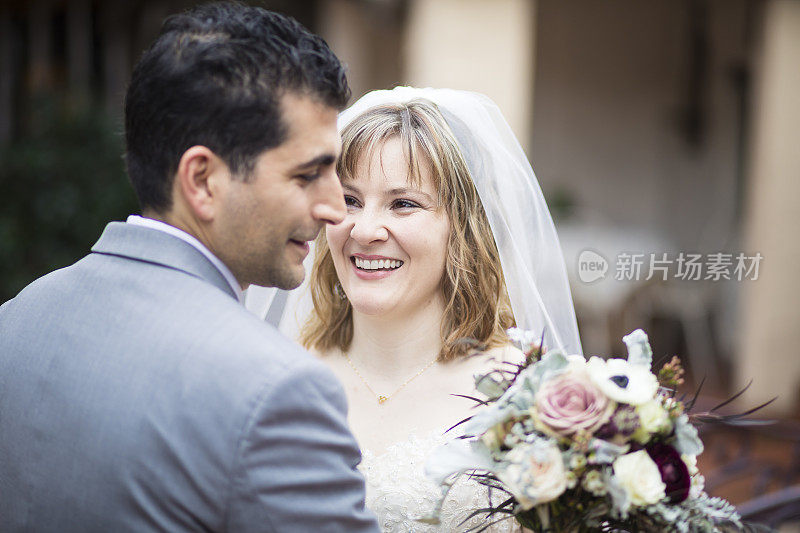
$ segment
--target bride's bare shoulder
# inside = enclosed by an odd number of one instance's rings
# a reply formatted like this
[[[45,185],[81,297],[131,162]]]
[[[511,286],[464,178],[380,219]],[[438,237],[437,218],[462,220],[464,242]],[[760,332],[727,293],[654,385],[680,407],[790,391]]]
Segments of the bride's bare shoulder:
[[[525,357],[524,353],[517,347],[511,344],[507,344],[495,347],[485,353],[499,362],[505,362],[520,363],[524,361]]]
[[[491,348],[484,353],[483,357],[489,360],[502,363],[503,362],[519,363],[523,361],[525,357],[522,351],[512,344],[505,344]]]
[[[509,344],[492,348],[484,352],[462,357],[440,365],[436,379],[440,389],[449,393],[457,391],[463,394],[471,394],[474,389],[476,377],[504,367],[508,367],[507,363],[518,363],[524,361],[524,353]]]
[[[510,344],[493,347],[484,352],[480,352],[463,358],[456,363],[466,371],[473,373],[482,372],[488,372],[494,369],[505,367],[507,363],[517,364],[524,361],[525,356],[519,349]]]

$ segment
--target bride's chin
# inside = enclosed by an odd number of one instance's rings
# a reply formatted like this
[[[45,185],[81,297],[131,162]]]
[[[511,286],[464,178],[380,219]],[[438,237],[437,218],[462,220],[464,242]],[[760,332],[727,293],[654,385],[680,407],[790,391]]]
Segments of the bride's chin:
[[[363,315],[376,318],[386,315],[391,311],[394,306],[387,302],[379,300],[380,299],[359,297],[354,295],[350,302],[353,308],[354,312]]]
[[[364,302],[355,303],[351,301],[354,312],[362,315],[377,318],[386,315],[388,311],[386,307],[376,303],[362,303]]]

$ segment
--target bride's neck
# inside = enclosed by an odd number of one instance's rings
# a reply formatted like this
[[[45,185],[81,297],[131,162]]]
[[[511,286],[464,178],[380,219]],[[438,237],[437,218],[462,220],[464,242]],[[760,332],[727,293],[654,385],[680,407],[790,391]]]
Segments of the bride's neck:
[[[378,316],[361,314],[354,310],[353,315],[354,332],[348,355],[354,362],[368,373],[387,377],[404,376],[410,371],[422,367],[438,356],[442,346],[441,325],[444,312],[444,303],[440,296],[409,313]]]

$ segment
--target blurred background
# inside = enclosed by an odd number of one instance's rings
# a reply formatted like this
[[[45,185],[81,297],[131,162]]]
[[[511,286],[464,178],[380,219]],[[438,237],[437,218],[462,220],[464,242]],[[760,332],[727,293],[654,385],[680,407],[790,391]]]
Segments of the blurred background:
[[[687,393],[704,380],[700,403],[709,407],[753,381],[747,393],[724,413],[777,398],[761,415],[777,421],[768,427],[708,431],[709,489],[762,513],[781,500],[799,514],[800,445],[800,73],[800,0],[276,0],[256,3],[291,15],[325,38],[347,65],[355,99],[366,91],[403,84],[476,90],[491,96],[501,108],[531,160],[556,222],[570,274],[586,354],[625,354],[620,337],[639,326],[650,334],[656,358],[680,354],[687,370]],[[122,163],[122,100],[133,63],[157,33],[163,19],[196,3],[183,0],[0,0],[0,303],[37,277],[85,255],[108,220],[120,220],[137,209]],[[683,259],[694,255],[699,269],[689,273]]]

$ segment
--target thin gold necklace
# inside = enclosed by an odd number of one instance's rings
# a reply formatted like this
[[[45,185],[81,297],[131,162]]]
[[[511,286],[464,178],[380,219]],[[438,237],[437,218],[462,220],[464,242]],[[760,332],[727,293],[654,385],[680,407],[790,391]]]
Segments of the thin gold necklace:
[[[380,395],[375,392],[353,363],[348,354],[345,353],[346,360],[362,382],[371,393],[376,396],[379,404],[383,404],[395,395],[412,381],[418,377],[435,364],[438,359],[438,356],[430,362],[415,374],[404,382],[395,390],[391,394],[385,395]]]

